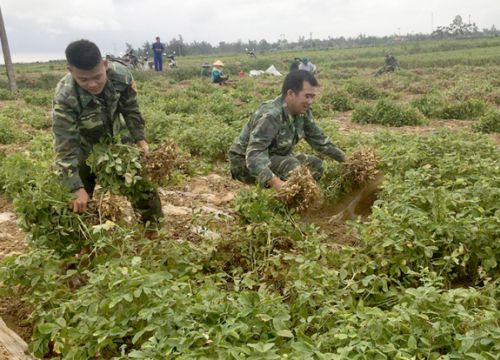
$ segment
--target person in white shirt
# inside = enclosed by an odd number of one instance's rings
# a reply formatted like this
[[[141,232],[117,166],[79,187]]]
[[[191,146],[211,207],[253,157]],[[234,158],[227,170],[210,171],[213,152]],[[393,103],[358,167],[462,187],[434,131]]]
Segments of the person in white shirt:
[[[303,58],[302,61],[302,62],[299,66],[299,70],[304,70],[309,71],[312,75],[316,74],[316,66],[310,62],[309,62],[307,58]]]

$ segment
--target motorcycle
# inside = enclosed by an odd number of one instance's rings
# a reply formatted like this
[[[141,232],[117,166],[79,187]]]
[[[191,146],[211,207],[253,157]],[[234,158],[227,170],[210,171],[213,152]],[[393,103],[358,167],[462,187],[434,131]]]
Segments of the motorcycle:
[[[249,51],[246,47],[245,51],[246,49],[246,54],[248,54],[249,55],[251,59],[256,59],[256,56],[254,52],[254,49],[253,49]]]
[[[133,50],[129,50],[124,56],[124,59],[126,63],[126,66],[130,68],[131,69],[135,69],[133,70],[139,69],[139,61],[138,57],[134,54]]]
[[[175,59],[175,52],[174,50],[173,54],[168,55],[164,54],[166,57],[168,62],[168,66],[171,68],[177,68],[178,66],[177,61]]]
[[[140,69],[138,57],[133,53],[133,50],[131,50],[124,54],[122,58],[111,56],[113,55],[107,54],[106,55],[106,59],[109,60],[118,62],[127,67],[130,69]]]
[[[146,56],[143,57],[142,62],[142,68],[145,70],[149,70],[154,69],[154,61],[149,61],[148,57],[149,53],[150,52],[146,52]]]

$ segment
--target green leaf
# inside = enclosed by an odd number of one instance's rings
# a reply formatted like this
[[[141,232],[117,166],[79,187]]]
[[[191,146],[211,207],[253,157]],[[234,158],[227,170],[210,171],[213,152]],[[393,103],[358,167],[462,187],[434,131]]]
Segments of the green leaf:
[[[464,339],[463,338],[462,345],[462,351],[465,355],[467,353],[474,343],[474,339],[472,337],[468,337]]]
[[[38,330],[43,334],[50,334],[55,332],[59,330],[60,328],[60,326],[56,324],[50,323],[44,323],[38,327]]]
[[[129,357],[134,358],[140,359],[147,358],[151,358],[145,352],[141,351],[138,351],[137,350],[130,352],[128,355]]]
[[[67,324],[64,318],[61,317],[56,319],[56,323],[62,328],[66,327]]]
[[[292,338],[294,337],[293,333],[289,330],[281,330],[277,332],[278,335],[284,337]]]
[[[36,276],[32,279],[31,283],[31,287],[33,287],[37,284],[41,277],[39,274],[38,276]]]
[[[141,257],[137,256],[135,256],[132,260],[132,266],[134,266],[141,263],[142,259]]]
[[[413,349],[417,349],[417,342],[416,338],[412,335],[410,335],[408,341],[408,348]]]

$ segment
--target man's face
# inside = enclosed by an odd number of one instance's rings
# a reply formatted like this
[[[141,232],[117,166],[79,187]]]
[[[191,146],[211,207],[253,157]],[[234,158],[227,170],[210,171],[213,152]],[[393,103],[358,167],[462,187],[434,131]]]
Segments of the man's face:
[[[105,60],[99,64],[91,70],[85,70],[70,66],[66,67],[73,76],[80,87],[81,87],[88,92],[94,95],[99,95],[103,90],[107,81],[107,76],[106,72],[108,68],[107,64],[107,60]]]
[[[287,93],[286,99],[287,105],[292,115],[305,114],[308,109],[311,105],[316,94],[316,89],[309,82],[305,81],[303,83],[303,89],[296,95],[290,88]]]
[[[157,38],[156,41],[158,43],[160,43],[160,38]]]

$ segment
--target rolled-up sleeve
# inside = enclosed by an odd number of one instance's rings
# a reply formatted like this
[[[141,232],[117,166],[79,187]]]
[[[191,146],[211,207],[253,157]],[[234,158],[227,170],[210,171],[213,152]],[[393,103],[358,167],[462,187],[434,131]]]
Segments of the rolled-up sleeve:
[[[325,135],[316,123],[312,118],[312,116],[308,116],[305,120],[304,125],[304,131],[305,139],[310,145],[314,149],[330,157],[339,162],[341,162],[345,154],[344,152],[339,149],[332,143],[327,135]]]

